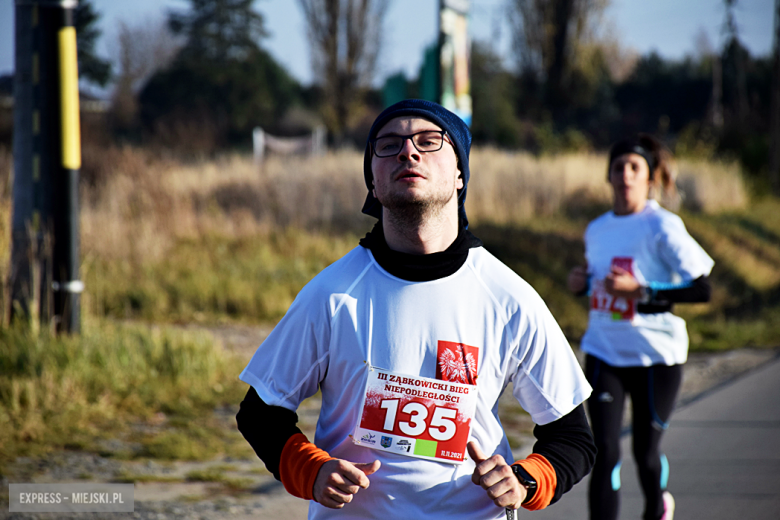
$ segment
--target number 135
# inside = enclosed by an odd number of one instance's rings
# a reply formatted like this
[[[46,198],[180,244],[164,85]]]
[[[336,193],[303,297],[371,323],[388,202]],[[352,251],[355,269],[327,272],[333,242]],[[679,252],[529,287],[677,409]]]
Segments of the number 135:
[[[457,415],[457,410],[444,407],[435,407],[429,426],[426,422],[429,412],[423,404],[416,402],[409,402],[400,411],[410,415],[410,421],[401,421],[397,424],[401,432],[412,437],[417,437],[427,429],[430,436],[437,441],[446,441],[451,439],[456,435],[457,427],[453,420]],[[394,430],[399,403],[398,399],[382,400],[380,407],[387,411],[383,429],[390,432]]]

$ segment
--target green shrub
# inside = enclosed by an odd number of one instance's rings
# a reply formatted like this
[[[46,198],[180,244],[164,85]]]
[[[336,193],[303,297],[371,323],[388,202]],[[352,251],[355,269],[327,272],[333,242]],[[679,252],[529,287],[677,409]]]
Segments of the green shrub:
[[[90,449],[98,451],[99,440],[110,436],[146,438],[141,434],[132,435],[133,426],[158,423],[160,417],[202,418],[198,422],[208,426],[148,436],[154,440],[144,440],[141,455],[169,458],[202,458],[223,450],[230,441],[226,433],[215,434],[216,428],[208,428],[214,407],[240,402],[246,386],[237,379],[244,362],[226,353],[205,333],[186,333],[170,329],[92,321],[87,319],[81,337],[38,335],[20,328],[0,329],[0,464],[20,455],[41,453],[53,448]]]
[[[179,240],[164,258],[143,260],[140,265],[134,266],[128,261],[123,262],[94,260],[86,267],[86,305],[92,313],[115,318],[132,318],[153,321],[215,322],[223,320],[265,322],[278,320],[285,312],[300,289],[316,274],[356,245],[357,236],[333,237],[289,229],[262,236],[243,238],[212,236]]]

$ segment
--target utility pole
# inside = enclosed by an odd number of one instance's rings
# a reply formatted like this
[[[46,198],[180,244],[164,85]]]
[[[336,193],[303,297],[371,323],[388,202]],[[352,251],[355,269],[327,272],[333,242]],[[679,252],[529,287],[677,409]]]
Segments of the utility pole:
[[[13,319],[22,319],[31,324],[38,318],[42,328],[53,326],[55,331],[79,333],[80,327],[80,294],[84,287],[78,276],[79,256],[78,181],[81,158],[76,37],[72,16],[78,0],[15,0],[16,45],[14,90],[15,101],[14,126],[14,165],[11,286],[11,313]]]
[[[736,100],[734,106],[736,114],[736,118],[740,129],[744,129],[749,115],[749,107],[747,91],[747,83],[745,67],[742,52],[743,48],[739,38],[738,29],[734,12],[737,4],[738,0],[725,0],[726,8],[727,9],[725,27],[728,37],[727,48],[732,45],[735,71]]]
[[[770,180],[773,193],[777,196],[780,196],[780,0],[775,0],[774,27],[773,64],[772,85],[770,107],[771,128],[770,141],[770,156],[769,160],[770,172]]]
[[[724,125],[723,104],[723,85],[722,56],[718,53],[712,53],[712,97],[710,117],[711,124],[716,128],[718,132],[722,131]]]

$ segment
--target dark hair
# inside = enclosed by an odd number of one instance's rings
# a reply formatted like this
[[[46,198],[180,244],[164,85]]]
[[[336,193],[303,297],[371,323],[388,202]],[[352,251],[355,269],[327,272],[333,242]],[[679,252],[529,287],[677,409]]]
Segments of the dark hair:
[[[629,153],[637,153],[647,160],[650,172],[649,176],[652,188],[660,189],[660,195],[668,205],[677,205],[679,197],[676,188],[676,169],[671,152],[661,141],[649,134],[640,133],[633,137],[620,140],[611,146],[607,175],[608,181],[612,163],[617,157]]]

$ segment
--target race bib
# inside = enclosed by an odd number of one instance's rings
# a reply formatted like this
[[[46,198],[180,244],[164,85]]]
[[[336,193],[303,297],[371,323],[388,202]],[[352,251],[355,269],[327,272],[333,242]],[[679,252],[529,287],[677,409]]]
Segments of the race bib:
[[[374,368],[369,371],[359,422],[353,434],[353,443],[369,448],[388,451],[407,456],[457,464],[462,463],[466,455],[466,446],[477,403],[477,385],[399,374],[383,369]]]
[[[629,321],[633,319],[635,315],[636,303],[635,299],[630,299],[619,297],[617,298],[609,294],[605,289],[603,280],[597,280],[593,285],[590,298],[591,308],[593,310],[609,314],[613,321]],[[614,257],[610,265],[619,267],[634,275],[633,262],[633,258],[623,257]]]

